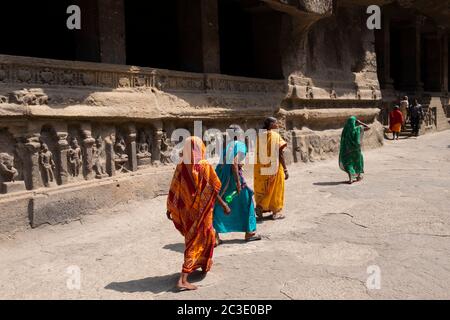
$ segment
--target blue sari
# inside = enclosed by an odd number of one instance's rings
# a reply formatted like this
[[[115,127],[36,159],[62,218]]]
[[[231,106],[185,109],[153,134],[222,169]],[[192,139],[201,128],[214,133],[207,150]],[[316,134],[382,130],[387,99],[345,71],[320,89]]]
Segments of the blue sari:
[[[244,179],[242,169],[239,167],[239,177],[241,185],[241,193],[235,197],[229,205],[231,212],[229,215],[225,215],[222,206],[216,203],[214,210],[214,216],[213,225],[217,233],[242,232],[246,232],[251,233],[256,231],[256,221],[255,210],[253,200],[253,191],[249,188]],[[237,190],[235,178],[233,172],[233,161],[235,157],[239,155],[240,160],[244,159],[247,152],[246,146],[243,142],[235,141],[227,145],[225,157],[224,156],[225,163],[219,164],[216,168],[216,173],[222,183],[222,186],[219,194],[223,199]]]

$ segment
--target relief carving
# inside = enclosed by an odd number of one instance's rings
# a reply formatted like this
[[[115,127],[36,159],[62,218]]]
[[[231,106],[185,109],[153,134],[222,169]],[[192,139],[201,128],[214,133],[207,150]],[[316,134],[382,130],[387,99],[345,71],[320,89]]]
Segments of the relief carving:
[[[77,139],[75,138],[74,138],[69,148],[69,150],[67,154],[69,167],[70,174],[74,177],[78,177],[80,174],[82,166],[83,161],[82,158],[82,151]]]
[[[129,158],[127,152],[126,144],[124,139],[121,135],[117,135],[116,142],[114,146],[114,161],[116,169],[119,172],[129,172],[129,171],[126,167]]]
[[[150,138],[143,129],[142,131],[139,132],[138,137],[139,135],[137,146],[137,156],[138,166],[146,165],[150,165],[151,163],[151,157],[152,155],[150,151],[152,147],[151,143]]]
[[[21,90],[15,91],[9,94],[9,99],[10,103],[14,103],[27,106],[28,105],[47,105],[49,99],[47,95],[40,89],[25,89]]]
[[[0,153],[0,194],[3,194],[25,190],[25,181],[15,181],[19,176],[19,172],[14,166],[14,157],[6,153]]]
[[[54,182],[55,180],[54,171],[56,168],[55,162],[54,161],[52,152],[48,149],[48,147],[46,143],[42,143],[41,145],[41,149],[39,153],[39,163],[41,170],[42,177],[43,183],[45,187],[50,187],[50,183]]]
[[[106,172],[106,155],[103,140],[99,135],[95,141],[95,143],[92,147],[92,162],[93,166],[92,167],[95,172],[96,176],[95,176],[97,179],[101,179],[107,176],[108,176]]]
[[[171,152],[172,154],[173,147],[171,139],[167,137],[167,133],[163,130],[162,132],[161,139],[160,153],[161,157],[161,163],[166,165],[172,163],[171,156]]]

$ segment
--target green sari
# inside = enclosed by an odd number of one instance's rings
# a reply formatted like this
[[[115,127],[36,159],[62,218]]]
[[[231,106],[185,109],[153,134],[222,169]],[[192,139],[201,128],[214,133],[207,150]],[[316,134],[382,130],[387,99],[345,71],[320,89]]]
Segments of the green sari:
[[[352,116],[347,121],[343,130],[341,137],[339,159],[339,165],[341,169],[349,174],[353,177],[362,173],[364,173],[364,161],[363,156],[361,150],[361,141],[363,132],[361,126],[356,124],[356,117]]]

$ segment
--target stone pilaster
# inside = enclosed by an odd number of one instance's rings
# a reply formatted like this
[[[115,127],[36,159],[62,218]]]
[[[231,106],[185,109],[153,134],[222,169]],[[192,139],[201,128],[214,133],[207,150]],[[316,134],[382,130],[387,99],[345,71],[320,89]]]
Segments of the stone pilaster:
[[[23,176],[26,188],[29,190],[36,189],[40,188],[44,186],[40,170],[39,159],[39,153],[41,145],[39,139],[40,141],[40,133],[35,133],[33,134],[28,134],[17,140],[21,141],[17,145],[17,151],[22,161],[23,165]]]
[[[95,140],[92,136],[91,125],[89,124],[83,124],[81,129],[83,138],[82,146],[83,164],[83,174],[86,180],[93,179],[93,153],[92,149],[95,142]]]
[[[137,161],[137,147],[136,143],[137,135],[136,129],[134,125],[130,125],[126,143],[127,143],[127,151],[129,163],[129,169],[132,171],[137,171],[138,166]]]
[[[58,148],[58,155],[55,155],[55,165],[59,168],[60,180],[61,184],[66,184],[69,182],[68,161],[67,162],[68,156],[68,152],[70,147],[67,139],[68,135],[67,128],[63,131],[58,131],[56,132],[58,140],[57,142]]]
[[[390,41],[391,41],[390,36],[390,20],[391,18],[387,11],[383,14],[382,27],[380,31],[376,31],[376,36],[379,41],[379,47],[381,50],[381,57],[378,58],[380,72],[379,73],[381,88],[387,90],[393,89],[393,80],[390,74],[391,65],[390,56],[390,50],[391,46]]]
[[[441,46],[442,50],[441,53],[441,89],[442,93],[447,94],[448,94],[449,90],[449,81],[448,77],[449,65],[449,55],[448,34],[444,32],[443,32],[441,36]]]
[[[126,64],[126,54],[125,31],[125,19],[124,0],[98,0],[99,32],[100,54],[100,61],[104,63],[121,64]]]
[[[152,158],[152,163],[155,165],[160,165],[161,163],[161,144],[163,133],[163,127],[162,123],[157,122],[159,123],[155,124],[155,128],[153,137]]]
[[[200,0],[201,12],[202,47],[203,65],[203,73],[220,73],[220,51],[219,32],[218,9],[218,0]]]

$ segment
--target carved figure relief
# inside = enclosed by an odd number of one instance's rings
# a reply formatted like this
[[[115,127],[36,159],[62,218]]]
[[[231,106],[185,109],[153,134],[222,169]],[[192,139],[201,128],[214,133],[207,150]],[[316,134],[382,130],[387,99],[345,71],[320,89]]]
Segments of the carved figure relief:
[[[55,178],[54,173],[55,168],[56,170],[56,166],[54,161],[52,152],[49,149],[46,143],[42,143],[41,145],[41,149],[39,153],[39,163],[41,170],[42,175],[43,183],[45,187],[49,187],[51,182],[54,182]]]
[[[151,163],[151,157],[152,155],[150,151],[152,146],[151,145],[150,137],[146,133],[143,129],[138,133],[137,154],[138,165],[150,165]]]
[[[13,165],[14,161],[14,157],[13,157],[6,153],[0,153],[0,182],[15,182],[15,181],[18,176],[18,171]]]
[[[161,163],[166,165],[172,163],[171,157],[172,149],[173,151],[173,146],[170,138],[167,137],[167,134],[164,130],[162,131],[160,151],[161,157]]]
[[[117,172],[129,172],[129,171],[126,167],[127,162],[128,164],[128,156],[126,152],[126,144],[124,139],[121,135],[117,135],[116,142],[114,146],[114,151],[115,153],[114,160]]]
[[[98,179],[102,179],[102,178],[107,176],[106,169],[106,157],[105,150],[101,136],[98,136],[92,148],[92,160],[93,168],[95,172],[96,176],[94,176]]]
[[[67,154],[69,167],[70,174],[74,177],[78,177],[80,175],[80,171],[82,166],[82,151],[77,139],[75,138],[74,138],[70,146]]]

